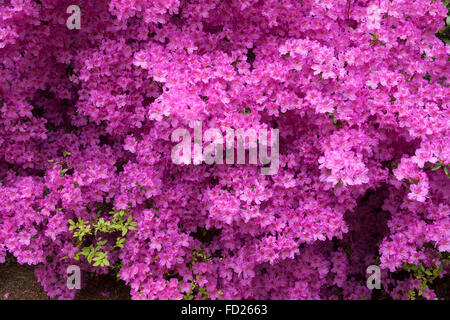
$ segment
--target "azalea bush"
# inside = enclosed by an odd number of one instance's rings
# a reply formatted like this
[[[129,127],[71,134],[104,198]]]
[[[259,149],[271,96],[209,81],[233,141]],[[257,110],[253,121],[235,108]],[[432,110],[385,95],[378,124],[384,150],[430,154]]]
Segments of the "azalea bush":
[[[434,0],[79,0],[2,0],[0,10],[0,264],[12,253],[20,264],[36,265],[35,274],[50,297],[72,299],[78,291],[67,289],[67,267],[77,265],[86,274],[115,274],[129,285],[133,299],[370,299],[374,294],[366,285],[368,265],[380,266],[382,291],[394,299],[437,298],[430,284],[449,270],[444,265],[450,251],[449,52],[446,2]],[[171,160],[172,132],[178,128],[193,128],[194,121],[202,121],[203,128],[279,129],[280,164],[276,175],[261,175],[261,164],[177,165]],[[66,24],[68,6],[77,4],[81,11],[81,28],[70,30]]]

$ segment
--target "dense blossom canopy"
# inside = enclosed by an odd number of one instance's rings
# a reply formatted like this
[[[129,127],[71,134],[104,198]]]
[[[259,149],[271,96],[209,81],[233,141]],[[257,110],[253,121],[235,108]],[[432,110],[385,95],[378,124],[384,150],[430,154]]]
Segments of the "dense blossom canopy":
[[[51,297],[73,298],[77,292],[66,287],[66,268],[78,264],[84,272],[106,273],[114,270],[130,286],[133,299],[223,298],[228,299],[356,299],[373,294],[366,286],[366,268],[373,264],[381,266],[383,289],[395,298],[408,298],[408,290],[420,289],[420,281],[409,275],[398,279],[392,276],[406,264],[439,267],[443,253],[450,251],[449,184],[447,167],[450,163],[449,141],[449,47],[434,34],[444,25],[448,9],[438,0],[78,0],[81,10],[81,29],[68,30],[66,7],[75,3],[63,0],[3,0],[0,7],[0,264],[9,251],[22,264],[36,265],[37,278]],[[204,128],[280,129],[280,167],[277,175],[261,175],[259,165],[175,165],[171,159],[171,134],[177,127],[192,128],[195,120],[201,120]],[[114,234],[104,234],[110,266],[94,266],[83,256],[73,259],[79,250],[68,220],[112,219],[108,211],[126,210],[138,226],[127,233],[123,248],[114,248]],[[85,246],[98,241],[93,234],[86,238]],[[432,299],[436,295],[430,288],[422,296]]]

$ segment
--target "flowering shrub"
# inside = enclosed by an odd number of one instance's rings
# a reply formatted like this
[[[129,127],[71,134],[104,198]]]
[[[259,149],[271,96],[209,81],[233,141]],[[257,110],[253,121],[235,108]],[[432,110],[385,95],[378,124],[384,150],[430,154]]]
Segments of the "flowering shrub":
[[[0,7],[0,263],[9,251],[22,264],[36,265],[36,276],[50,297],[72,299],[77,291],[66,288],[66,268],[76,263],[85,272],[104,274],[114,270],[130,286],[133,299],[350,299],[371,298],[372,292],[366,287],[366,267],[379,264],[383,289],[395,299],[408,299],[417,294],[432,300],[437,295],[423,283],[446,272],[441,265],[450,250],[449,165],[449,47],[435,35],[445,24],[448,9],[438,0],[177,0],[77,1],[81,9],[81,29],[68,30],[66,8],[75,3],[63,0],[3,0]],[[197,119],[207,128],[279,129],[280,163],[277,175],[260,175],[260,165],[177,165],[171,161],[171,133],[178,127],[192,128]]]

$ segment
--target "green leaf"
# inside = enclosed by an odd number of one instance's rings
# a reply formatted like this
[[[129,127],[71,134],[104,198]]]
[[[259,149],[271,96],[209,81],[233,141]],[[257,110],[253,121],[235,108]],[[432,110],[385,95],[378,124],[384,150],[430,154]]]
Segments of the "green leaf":
[[[419,180],[414,178],[408,178],[408,180],[415,184],[418,184],[419,182]]]
[[[96,244],[101,247],[105,245],[107,242],[107,240],[102,240],[104,241],[100,241]]]
[[[422,290],[425,290],[427,287],[426,281],[423,281],[420,285]]]
[[[65,173],[70,169],[61,169],[60,167],[60,176],[63,177],[64,177]]]

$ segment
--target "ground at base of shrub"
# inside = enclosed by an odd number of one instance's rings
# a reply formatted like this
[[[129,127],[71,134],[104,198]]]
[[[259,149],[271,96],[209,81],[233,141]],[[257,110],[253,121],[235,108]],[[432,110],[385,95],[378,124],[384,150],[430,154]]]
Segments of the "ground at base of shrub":
[[[27,265],[21,265],[14,262],[9,263],[0,264],[0,300],[51,300],[37,281],[34,272],[34,267]],[[93,278],[89,278],[87,284],[86,288],[82,289],[76,296],[76,300],[130,300],[130,288],[125,285],[122,281],[118,281],[112,276],[103,275]]]
[[[34,267],[27,265],[21,265],[15,262],[0,264],[0,300],[50,300],[40,284],[38,283],[34,274]],[[82,289],[76,296],[76,300],[130,300],[130,288],[121,281],[117,281],[113,276],[103,275],[89,278],[86,288]],[[433,286],[439,298],[446,300],[450,300],[450,276],[448,274],[441,279],[434,280]],[[384,300],[391,298],[383,294],[376,295],[375,299]]]

